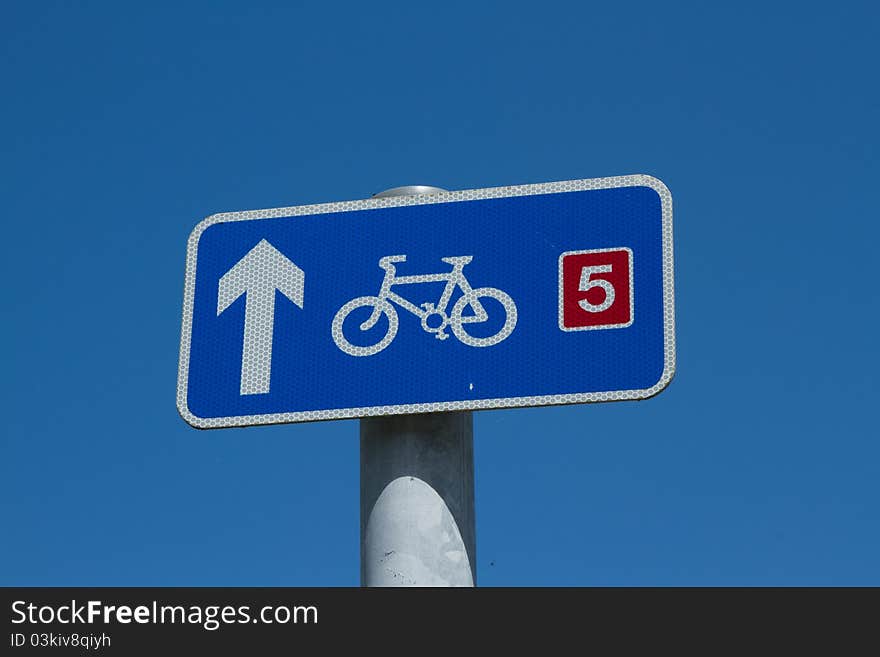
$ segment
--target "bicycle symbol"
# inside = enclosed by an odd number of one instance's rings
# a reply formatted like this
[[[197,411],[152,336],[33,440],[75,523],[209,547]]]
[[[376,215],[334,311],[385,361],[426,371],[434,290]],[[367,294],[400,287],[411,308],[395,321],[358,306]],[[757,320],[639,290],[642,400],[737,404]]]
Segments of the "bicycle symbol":
[[[454,336],[464,344],[475,347],[486,347],[495,345],[507,338],[515,328],[517,317],[516,305],[507,293],[493,287],[472,288],[462,271],[464,266],[472,261],[473,256],[444,257],[442,261],[452,265],[452,272],[409,276],[397,276],[395,265],[406,261],[406,254],[381,257],[378,264],[385,272],[378,296],[357,297],[343,305],[336,314],[332,322],[332,337],[339,349],[352,356],[370,356],[383,350],[393,341],[398,329],[398,314],[391,301],[420,318],[422,329],[441,341],[447,339],[446,327],[450,327]],[[360,346],[353,344],[346,339],[343,328],[346,318],[358,308],[372,308],[371,314],[359,327],[362,332],[373,328],[383,314],[388,318],[388,330],[378,342],[369,346]],[[419,307],[390,289],[395,285],[444,281],[446,285],[437,303],[423,303]],[[486,322],[490,317],[479,300],[490,298],[501,303],[505,313],[504,325],[495,334],[485,337],[475,337],[466,332],[465,325]],[[464,293],[454,304],[450,313],[446,311],[456,286]],[[467,307],[471,308],[472,314],[464,314]]]

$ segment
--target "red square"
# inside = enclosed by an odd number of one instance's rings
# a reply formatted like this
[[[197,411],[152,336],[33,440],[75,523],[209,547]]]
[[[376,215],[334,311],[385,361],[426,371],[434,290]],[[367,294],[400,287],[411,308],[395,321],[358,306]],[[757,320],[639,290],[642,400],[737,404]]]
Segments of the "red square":
[[[570,331],[627,327],[633,323],[633,310],[632,269],[633,263],[632,250],[626,247],[566,252],[559,257],[559,325],[561,330]]]

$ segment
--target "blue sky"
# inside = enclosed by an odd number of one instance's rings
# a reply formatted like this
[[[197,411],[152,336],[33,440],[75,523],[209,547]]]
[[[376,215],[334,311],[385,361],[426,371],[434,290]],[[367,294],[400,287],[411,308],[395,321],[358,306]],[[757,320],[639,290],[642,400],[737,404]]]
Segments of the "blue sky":
[[[175,390],[186,237],[210,213],[362,198],[392,186],[414,183],[461,189],[640,173],[658,176],[674,197],[678,363],[677,377],[662,395],[644,402],[482,412],[475,417],[478,582],[482,585],[631,585],[880,584],[880,443],[877,430],[878,214],[878,9],[871,3],[478,3],[339,5],[324,3],[5,3],[0,18],[0,187],[4,233],[0,271],[4,285],[0,521],[0,585],[358,585],[358,423],[348,421],[201,432],[186,426],[175,410]]]

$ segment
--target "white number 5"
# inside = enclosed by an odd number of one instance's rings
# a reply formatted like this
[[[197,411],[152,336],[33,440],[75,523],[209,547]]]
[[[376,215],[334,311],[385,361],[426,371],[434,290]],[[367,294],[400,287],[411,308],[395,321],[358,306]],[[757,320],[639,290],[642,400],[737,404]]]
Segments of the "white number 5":
[[[613,286],[609,281],[602,279],[589,280],[593,274],[609,273],[613,270],[611,264],[602,265],[583,266],[582,268],[579,287],[579,291],[585,292],[596,287],[601,287],[605,294],[604,300],[599,304],[592,304],[586,299],[582,299],[578,302],[581,308],[588,312],[595,313],[606,311],[613,304],[615,297],[615,291]]]

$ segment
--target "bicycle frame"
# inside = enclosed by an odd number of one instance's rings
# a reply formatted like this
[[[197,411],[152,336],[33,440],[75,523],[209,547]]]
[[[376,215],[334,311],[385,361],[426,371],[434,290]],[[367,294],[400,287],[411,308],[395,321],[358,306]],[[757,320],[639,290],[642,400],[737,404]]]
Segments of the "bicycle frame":
[[[453,265],[453,270],[445,273],[402,276],[397,276],[394,261],[389,260],[379,264],[386,272],[377,298],[388,302],[392,301],[423,320],[433,313],[439,313],[445,317],[447,308],[456,287],[460,288],[465,295],[471,294],[473,289],[463,273],[464,266],[470,261],[470,257],[443,258],[443,261]],[[420,307],[406,299],[396,292],[391,290],[391,286],[445,281],[446,285],[436,305],[426,304]],[[475,316],[462,318],[462,322],[484,321],[487,316],[481,305],[475,298],[471,304],[475,312]],[[377,305],[369,319],[363,324],[364,328],[371,328],[378,320],[381,314],[381,306]]]

